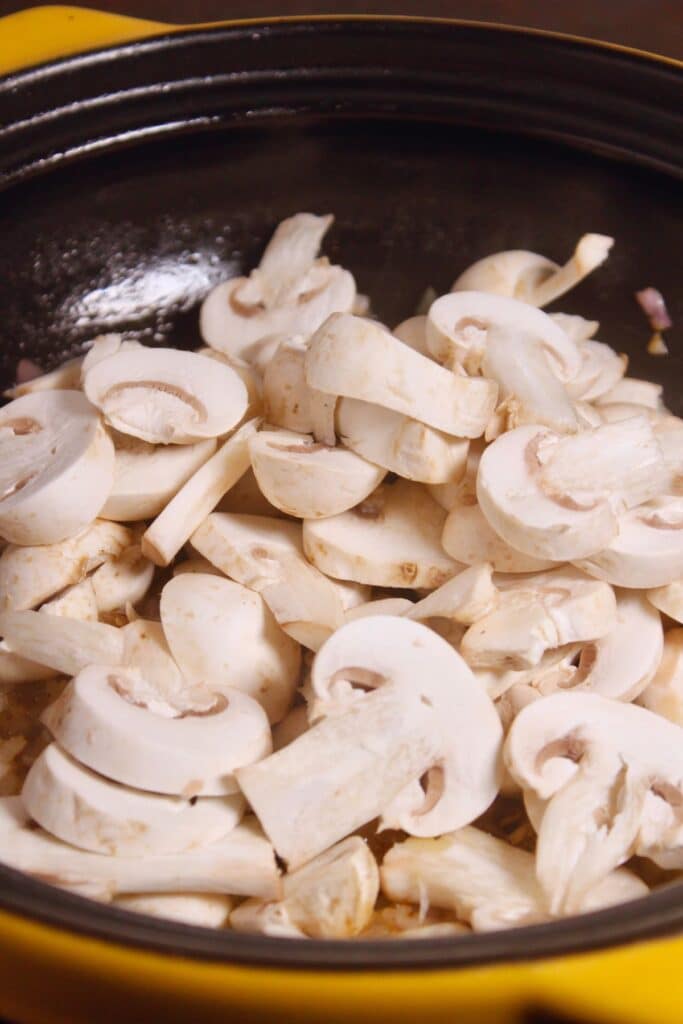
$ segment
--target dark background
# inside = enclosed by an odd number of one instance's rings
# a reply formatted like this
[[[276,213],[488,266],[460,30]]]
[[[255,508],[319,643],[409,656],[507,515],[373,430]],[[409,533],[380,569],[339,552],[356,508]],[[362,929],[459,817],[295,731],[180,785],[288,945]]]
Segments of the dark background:
[[[683,0],[335,0],[221,0],[94,0],[89,4],[80,5],[157,20],[181,23],[237,18],[318,13],[386,13],[440,16],[501,22],[577,34],[661,53],[683,60]],[[0,16],[32,5],[20,0],[0,0]]]

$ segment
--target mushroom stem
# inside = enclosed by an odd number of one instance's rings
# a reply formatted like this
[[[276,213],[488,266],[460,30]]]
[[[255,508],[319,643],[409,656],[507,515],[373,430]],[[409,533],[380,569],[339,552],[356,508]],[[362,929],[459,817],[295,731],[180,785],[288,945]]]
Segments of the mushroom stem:
[[[530,293],[529,301],[540,308],[547,305],[556,298],[570,290],[595,269],[604,263],[614,243],[614,239],[604,235],[589,233],[581,237],[572,256],[565,264],[536,284]]]
[[[64,618],[27,610],[15,612],[5,612],[0,615],[0,631],[11,650],[31,660],[50,667],[63,674],[73,676],[90,664],[109,665],[120,665],[123,661],[124,647],[122,630],[103,623]]]

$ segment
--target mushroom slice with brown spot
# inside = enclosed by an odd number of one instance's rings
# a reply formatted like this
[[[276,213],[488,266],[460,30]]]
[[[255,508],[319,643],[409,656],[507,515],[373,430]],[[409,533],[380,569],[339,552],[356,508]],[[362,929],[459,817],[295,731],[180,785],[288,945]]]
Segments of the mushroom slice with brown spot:
[[[337,515],[360,503],[377,487],[385,475],[384,470],[351,451],[319,444],[309,435],[303,435],[288,431],[263,431],[250,438],[249,448],[252,467],[259,486],[268,501],[284,512],[299,518],[316,519]]]
[[[38,878],[85,895],[107,900],[126,893],[169,893],[192,892],[221,893],[277,899],[280,892],[280,880],[271,845],[253,819],[247,819],[217,842],[178,854],[120,857],[89,853],[57,840],[30,821],[20,798],[0,798],[0,861]]]
[[[523,250],[509,250],[487,256],[473,264],[458,277],[452,287],[452,291],[475,289],[500,295],[514,297],[534,306],[545,306],[571,289],[605,261],[614,242],[612,237],[591,233],[582,235],[570,259],[561,266],[538,254]]]
[[[381,406],[459,438],[472,438],[482,435],[495,406],[498,391],[494,382],[457,375],[427,359],[391,335],[384,327],[368,320],[344,314],[336,314],[328,319],[310,340],[305,359],[306,380],[309,386],[329,394],[353,398]]]
[[[230,913],[233,907],[232,897],[218,894],[188,893],[171,894],[134,894],[118,897],[113,901],[115,906],[126,911],[191,925],[209,928],[223,928],[228,924]]]
[[[140,790],[184,797],[231,795],[239,791],[233,770],[268,755],[272,748],[270,730],[265,714],[258,704],[240,691],[226,688],[224,694],[215,695],[205,709],[180,711],[159,701],[145,703],[139,680],[133,670],[92,665],[80,672],[68,685],[57,700],[44,711],[42,720],[62,748],[77,761],[109,779]]]
[[[462,640],[461,653],[472,667],[494,669],[523,669],[537,666],[547,650],[575,642],[594,640],[606,635],[616,624],[616,598],[610,586],[568,569],[557,569],[531,578],[501,593],[496,607],[471,625]]]
[[[537,874],[553,912],[572,912],[586,892],[634,853],[650,857],[654,853],[672,853],[683,848],[683,824],[680,819],[681,783],[683,776],[683,732],[680,727],[644,708],[589,693],[561,693],[538,700],[522,710],[514,720],[505,744],[505,758],[508,769],[525,791],[547,803],[540,824],[537,849]]]
[[[494,530],[512,547],[532,556],[559,561],[580,559],[604,548],[616,535],[618,528],[617,511],[625,507],[633,507],[661,493],[670,475],[651,425],[643,416],[616,424],[609,424],[571,436],[561,436],[533,426],[520,427],[500,437],[487,448],[481,458],[477,479],[477,497],[482,511]]]
[[[57,390],[23,396],[0,409],[0,536],[11,543],[25,545],[49,545],[75,536],[88,526],[100,512],[112,486],[114,470],[114,449],[97,413],[80,392]]]
[[[226,364],[209,360],[194,353],[167,348],[141,348],[121,351],[97,363],[85,375],[83,384],[86,396],[103,414],[109,424],[121,432],[154,444],[186,444],[225,434],[241,420],[247,408],[247,391],[238,374]]]
[[[68,588],[60,594],[43,604],[39,610],[43,613],[84,621],[97,622],[99,617],[99,612],[94,587],[89,577],[77,584]]]
[[[433,789],[411,806],[403,805],[399,827],[416,835],[435,835],[471,821],[491,803],[499,788],[501,725],[492,704],[456,651],[428,628],[403,618],[385,616],[357,620],[342,627],[323,645],[314,662],[311,677],[314,717],[325,714],[311,729],[269,758],[237,772],[238,782],[278,852],[293,870],[385,811],[406,787],[431,771]]]
[[[675,621],[683,624],[683,579],[678,579],[668,584],[647,590],[647,598],[654,607]]]
[[[74,537],[54,544],[30,546],[8,545],[0,556],[0,607],[4,609],[23,610],[33,608],[69,587],[80,582],[89,573],[111,559],[117,558],[132,541],[132,533],[127,527],[104,520],[95,520],[87,529]]]
[[[216,438],[208,438],[188,445],[153,445],[139,439],[114,431],[113,436],[115,447],[114,480],[111,491],[101,511],[102,518],[118,521],[137,521],[157,516],[186,482],[216,451]]]
[[[498,605],[499,593],[492,580],[492,567],[484,563],[464,570],[416,603],[410,605],[405,614],[408,618],[418,621],[423,621],[433,618],[446,618],[464,625],[470,625],[491,612]]]
[[[683,628],[673,628],[665,634],[661,660],[649,685],[640,693],[639,703],[653,712],[679,725],[683,725]]]
[[[482,291],[459,291],[439,297],[430,308],[427,320],[427,344],[433,356],[442,364],[452,366],[459,365],[472,374],[479,373],[484,366],[491,338],[497,334],[507,349],[523,358],[527,350],[517,348],[526,342],[533,346],[538,360],[557,381],[564,382],[573,379],[580,370],[581,360],[577,346],[547,314],[513,298],[488,294]]]
[[[306,561],[302,553],[301,527],[297,524],[267,517],[213,513],[192,536],[192,543],[196,550],[233,579],[260,594],[284,631],[306,647],[316,651],[323,641],[344,622],[343,604],[333,582]]]
[[[630,588],[653,588],[665,586],[679,579],[683,574],[683,497],[664,496],[647,502],[625,512],[618,519],[618,534],[601,550],[575,563],[587,573],[621,587]]]
[[[260,594],[238,583],[212,575],[193,573],[179,576],[168,582],[162,591],[160,609],[164,632],[171,651],[184,677],[190,684],[208,687],[212,692],[223,693],[238,689],[262,705],[272,723],[282,719],[292,704],[300,672],[300,646],[280,628]]]
[[[343,398],[338,401],[336,419],[339,436],[342,443],[359,455],[406,479],[433,484],[445,483],[460,479],[465,472],[469,440],[455,438],[392,410],[351,398]]]
[[[22,800],[30,816],[49,833],[79,849],[116,856],[139,856],[180,853],[220,840],[238,824],[244,813],[244,799],[239,795],[203,798],[191,802],[178,798],[140,792],[112,782],[84,767],[53,743],[42,752],[29,771],[22,790]]]
[[[470,922],[474,931],[486,931],[540,922],[550,918],[544,893],[536,877],[533,855],[474,827],[466,827],[437,839],[408,839],[394,846],[385,856],[380,873],[383,894],[393,900],[410,902],[454,911],[459,919]],[[587,893],[578,911],[590,910],[646,895],[648,887],[633,873],[623,869],[613,873]]]
[[[90,664],[119,665],[123,663],[124,651],[122,631],[107,624],[60,617],[27,610],[0,613],[0,632],[10,650],[24,657],[49,667],[62,674],[72,676]]]
[[[446,514],[420,485],[408,481],[400,480],[392,484],[383,484],[362,503],[342,514],[322,520],[305,520],[303,530],[303,540],[306,556],[318,569],[332,577],[353,580],[375,586],[436,588],[463,568],[445,553],[441,545],[441,535]]]
[[[184,484],[149,527],[143,536],[141,545],[143,553],[159,566],[167,566],[220,500],[249,468],[249,440],[257,431],[260,421],[252,419],[240,427]]]
[[[236,931],[266,934],[283,934],[288,924],[292,933],[313,938],[332,939],[352,938],[360,934],[370,921],[379,889],[379,873],[375,859],[364,841],[359,836],[352,836],[323,852],[303,866],[282,877],[283,895],[279,904],[267,906],[263,901],[249,900],[239,906],[231,915],[230,924]]]
[[[211,347],[235,357],[250,360],[260,339],[268,335],[283,333],[311,334],[331,313],[351,311],[356,298],[356,287],[352,275],[341,267],[332,265],[324,258],[316,258],[322,239],[334,220],[331,216],[320,217],[309,213],[300,213],[281,222],[265,250],[259,266],[247,277],[238,277],[219,284],[206,297],[200,310],[200,330],[204,339]]]

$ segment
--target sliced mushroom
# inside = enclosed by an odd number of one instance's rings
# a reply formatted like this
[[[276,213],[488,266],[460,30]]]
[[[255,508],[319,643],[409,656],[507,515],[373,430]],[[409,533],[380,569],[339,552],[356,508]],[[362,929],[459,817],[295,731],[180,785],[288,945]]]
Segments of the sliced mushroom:
[[[241,420],[247,408],[248,401],[246,388],[238,374],[226,364],[209,360],[194,353],[167,348],[139,348],[121,351],[99,362],[85,374],[83,384],[86,396],[103,414],[109,424],[121,432],[154,444],[186,444],[225,434]]]
[[[654,607],[677,622],[683,623],[683,579],[679,579],[663,586],[647,590],[647,598]]]
[[[338,580],[332,580],[333,585],[341,601],[344,611],[347,612],[372,600],[372,588],[366,585],[352,581]]]
[[[120,665],[123,661],[123,638],[121,630],[107,624],[59,617],[28,610],[24,611],[10,611],[0,614],[0,632],[10,650],[24,657],[47,666],[62,674],[73,676],[89,664]]]
[[[272,722],[282,719],[292,704],[300,670],[300,646],[280,628],[261,596],[241,584],[214,575],[194,574],[180,575],[168,582],[162,591],[160,608],[163,628],[171,651],[185,678],[191,684],[204,685],[214,692],[223,693],[235,689],[245,692],[263,706]]]
[[[121,663],[127,670],[135,670],[126,675],[137,678],[135,699],[146,704],[153,710],[162,714],[193,713],[209,710],[215,706],[215,696],[206,686],[192,685],[184,678],[172,656],[160,622],[139,618],[120,628],[123,645],[123,657]],[[98,664],[97,659],[90,663]]]
[[[556,325],[560,327],[574,342],[579,343],[592,339],[599,329],[600,325],[598,321],[594,321],[588,320],[578,315],[571,315],[560,313],[551,313],[550,317]]]
[[[411,605],[405,613],[408,618],[418,621],[425,621],[432,618],[447,618],[464,625],[470,625],[489,613],[496,607],[499,597],[497,589],[493,583],[491,566],[484,563],[464,570],[419,601]]]
[[[268,755],[272,748],[270,731],[266,716],[257,702],[235,689],[225,688],[225,695],[216,695],[206,710],[180,712],[171,707],[164,708],[159,700],[147,705],[141,697],[139,680],[133,671],[92,665],[80,672],[43,714],[42,720],[62,748],[80,763],[107,778],[139,790],[184,797],[229,795],[238,792],[233,770]]]
[[[374,857],[363,840],[357,836],[352,836],[325,851],[299,869],[282,877],[283,895],[281,902],[267,907],[262,901],[250,900],[240,905],[231,915],[230,924],[237,931],[270,934],[283,934],[281,927],[285,922],[298,934],[314,938],[333,939],[351,938],[361,933],[370,921],[379,889],[379,873]]]
[[[465,471],[469,444],[467,440],[454,438],[395,411],[352,398],[342,398],[337,405],[337,427],[341,442],[353,451],[387,470],[408,479],[432,484],[445,483],[460,479]]]
[[[639,703],[653,712],[679,725],[683,725],[683,629],[675,628],[668,631],[664,638],[662,657],[651,681],[639,695]]]
[[[547,650],[579,641],[595,640],[608,634],[616,625],[616,598],[610,586],[564,568],[533,577],[531,582],[521,582],[519,586],[501,593],[496,607],[471,625],[462,639],[461,653],[471,667],[501,669],[507,668],[522,669],[537,666]]]
[[[191,802],[178,798],[143,793],[111,782],[80,765],[54,742],[44,750],[31,767],[22,790],[22,799],[30,816],[49,833],[80,849],[117,856],[139,856],[180,853],[220,840],[238,824],[244,813],[244,800],[240,795],[204,798]]]
[[[385,328],[368,320],[343,314],[336,314],[328,319],[311,339],[305,358],[306,378],[308,385],[326,393],[358,399],[390,409],[451,435],[462,438],[478,437],[482,434],[495,406],[497,390],[493,382],[456,375],[432,362],[392,336]]]
[[[602,549],[615,537],[618,527],[615,509],[635,506],[661,492],[668,478],[667,468],[650,424],[644,417],[638,417],[619,424],[608,424],[570,436],[562,436],[531,426],[521,427],[500,437],[487,448],[481,458],[477,480],[477,497],[482,511],[494,530],[513,547],[529,555],[561,561],[582,558]]]
[[[596,577],[625,588],[658,588],[674,582],[683,576],[683,497],[660,497],[631,509],[619,517],[617,534],[602,550],[576,562],[579,567]]]
[[[250,360],[260,338],[277,333],[294,333],[311,334],[332,312],[352,310],[356,296],[355,282],[351,274],[338,266],[330,265],[326,259],[315,259],[322,240],[333,220],[332,216],[319,217],[306,213],[300,213],[280,223],[265,250],[260,264],[249,276],[232,279],[215,287],[204,300],[200,313],[200,330],[205,341],[212,347],[235,357]]]
[[[427,321],[427,343],[431,353],[442,364],[451,366],[460,365],[469,373],[475,374],[481,371],[492,335],[498,334],[509,349],[515,352],[519,344],[526,340],[538,351],[537,359],[544,363],[558,381],[572,380],[580,370],[581,360],[577,346],[547,314],[517,299],[488,294],[482,291],[459,291],[439,297],[430,308]],[[519,354],[524,357],[525,349]]]
[[[420,790],[418,805],[403,806],[398,827],[418,835],[435,835],[471,821],[489,805],[497,792],[500,779],[499,752],[502,730],[494,707],[454,649],[425,626],[404,619],[388,617],[362,619],[344,625],[321,649],[314,661],[311,678],[314,717],[324,709],[328,715],[288,746],[255,765],[237,771],[238,782],[276,848],[292,870],[385,811],[406,787],[429,772],[427,796]]]
[[[319,444],[309,435],[303,435],[288,431],[263,431],[250,438],[249,448],[252,467],[260,488],[268,501],[283,512],[301,518],[315,519],[337,515],[360,503],[378,486],[385,474],[384,470],[351,451]]]
[[[68,588],[56,597],[41,606],[40,611],[44,613],[84,621],[97,622],[99,615],[97,601],[93,585],[89,578],[73,586]]]
[[[213,575],[223,577],[223,573],[205,558],[197,556],[189,558],[177,563],[173,567],[173,577],[189,573],[197,573]]]
[[[168,893],[191,892],[223,893],[277,899],[280,893],[280,880],[272,848],[253,819],[247,819],[216,843],[175,855],[153,855],[142,857],[116,857],[84,852],[54,838],[30,822],[20,798],[0,798],[0,861],[45,881],[91,896],[107,899],[126,893]]]
[[[293,708],[273,729],[272,736],[273,750],[282,749],[309,729],[309,725],[306,704],[300,704]]]
[[[654,432],[663,454],[664,460],[670,475],[666,488],[666,493],[671,496],[678,495],[683,495],[683,419],[675,416],[659,414],[653,424]]]
[[[578,345],[581,362],[579,372],[566,384],[567,394],[572,398],[586,402],[592,402],[609,393],[623,377],[628,363],[628,358],[615,352],[611,347],[598,341],[586,340]]]
[[[227,575],[260,594],[284,631],[304,646],[316,650],[331,633],[344,622],[344,613],[342,601],[333,583],[306,561],[302,554],[300,525],[267,517],[215,513],[209,516],[192,537],[192,544],[198,551]]]
[[[648,408],[654,411],[660,411],[662,404],[662,385],[652,382],[629,377],[623,377],[606,392],[597,397],[596,402],[599,406],[614,404],[632,404]]]
[[[409,839],[392,847],[385,857],[381,869],[382,892],[390,899],[418,903],[454,911],[460,919],[469,921],[476,932],[544,921],[550,917],[543,891],[535,876],[534,856],[477,828],[467,827],[437,839]],[[586,894],[578,911],[591,910],[647,894],[649,888],[633,873],[623,869],[613,873]]]
[[[15,653],[8,648],[4,641],[0,641],[0,687],[25,683],[39,682],[47,679],[51,679],[58,674],[56,670],[46,665],[42,665]]]
[[[259,420],[251,420],[246,423],[219,448],[186,482],[145,532],[142,539],[142,552],[156,564],[162,566],[168,565],[181,548],[221,499],[249,468],[249,441],[258,428]]]
[[[400,616],[409,613],[415,606],[414,602],[402,597],[371,600],[346,611],[345,618],[347,622],[371,616],[384,615]]]
[[[566,264],[560,266],[538,254],[522,250],[511,250],[493,254],[476,262],[458,277],[452,287],[453,291],[473,289],[516,298],[535,306],[543,306],[564,294],[605,261],[615,240],[607,236],[589,233],[581,237],[572,256]]]
[[[264,396],[264,415],[267,422],[285,429],[305,434],[312,433],[313,425],[311,410],[312,389],[306,384],[304,364],[307,346],[303,336],[284,337],[279,342],[276,350],[264,368],[263,384]]]
[[[427,342],[427,315],[418,315],[407,319],[398,324],[392,332],[395,337],[425,357],[432,358]]]
[[[258,516],[286,518],[284,514],[267,500],[260,490],[252,469],[250,467],[243,476],[233,485],[216,506],[215,511],[220,512]]]
[[[32,377],[3,392],[3,396],[10,399],[16,399],[25,395],[54,390],[76,390],[80,387],[81,371],[83,357],[79,356],[66,361],[52,371]]]
[[[181,445],[151,445],[144,441],[113,431],[115,446],[114,480],[112,489],[101,511],[102,518],[118,521],[136,521],[157,516],[180,489],[216,451],[216,438],[209,438],[193,444]]]
[[[571,686],[576,678],[576,667],[574,663],[580,654],[581,645],[576,643],[548,649],[535,667],[523,669],[489,669],[477,668],[473,669],[476,678],[496,704],[506,729],[527,698],[530,700],[540,695],[540,690],[551,692]],[[510,693],[511,706],[504,705],[501,700]]]
[[[90,580],[94,592],[97,609],[101,615],[125,608],[128,604],[134,606],[144,598],[150,588],[154,575],[155,565],[143,556],[139,545],[131,545],[124,550],[118,558],[106,562],[95,571]]]
[[[57,390],[25,395],[0,409],[0,536],[14,544],[39,545],[56,543],[76,535],[91,523],[101,509],[112,487],[114,471],[114,447],[97,414],[81,392]]]
[[[445,553],[441,545],[441,535],[446,514],[420,485],[399,479],[395,484],[381,486],[363,502],[349,511],[327,519],[305,521],[303,531],[304,550],[308,559],[323,572],[333,577],[353,580],[375,586],[433,588],[439,586],[463,568]]]
[[[23,610],[33,608],[70,586],[79,582],[90,572],[113,558],[117,558],[131,542],[132,534],[128,528],[105,520],[95,520],[91,526],[74,537],[54,544],[34,546],[7,546],[0,556],[0,608],[8,610]]]
[[[670,852],[683,848],[683,830],[679,812],[683,771],[683,732],[680,727],[641,707],[608,699],[592,693],[555,694],[523,708],[512,724],[505,746],[505,759],[510,772],[526,792],[548,802],[542,816],[537,844],[537,875],[554,912],[572,912],[586,891],[635,853],[650,857],[652,851]]]
[[[135,894],[117,897],[114,902],[115,906],[130,912],[137,913],[201,927],[222,928],[227,925],[234,901],[228,896],[216,894],[174,893],[172,894]]]
[[[239,359],[232,358],[224,354],[207,347],[197,349],[197,354],[209,359],[220,362],[232,369],[241,380],[247,390],[247,406],[241,418],[241,422],[263,415],[263,372],[259,359],[251,364]],[[277,337],[265,340],[259,354],[265,356],[266,342],[274,352],[279,342]]]

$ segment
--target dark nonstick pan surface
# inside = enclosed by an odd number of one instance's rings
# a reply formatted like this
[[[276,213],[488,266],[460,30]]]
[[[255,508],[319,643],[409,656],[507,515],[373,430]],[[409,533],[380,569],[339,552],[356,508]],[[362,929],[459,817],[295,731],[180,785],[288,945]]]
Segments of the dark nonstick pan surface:
[[[662,382],[669,407],[683,415],[680,327],[683,315],[679,257],[683,224],[683,68],[628,51],[497,27],[392,20],[332,19],[272,23],[178,34],[67,60],[0,81],[0,384],[8,386],[21,355],[50,368],[98,332],[123,329],[149,343],[198,346],[197,303],[214,282],[253,266],[277,221],[301,209],[337,216],[324,251],[354,272],[360,290],[371,294],[377,314],[390,325],[411,314],[427,285],[442,293],[470,262],[497,249],[529,248],[562,262],[586,230],[615,235],[616,245],[607,265],[551,308],[601,320],[600,338],[630,356],[630,373]],[[0,868],[0,906],[95,935],[196,956],[295,966],[424,967],[556,954],[678,931],[683,924],[683,886],[663,890],[643,900],[575,920],[465,939],[391,943],[298,943],[212,932],[129,915],[79,899]],[[645,352],[651,331],[632,294],[650,284],[663,291],[676,325],[669,333],[671,355],[657,360]]]

